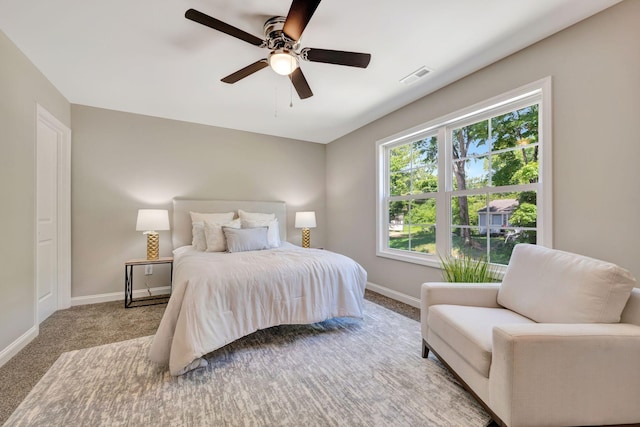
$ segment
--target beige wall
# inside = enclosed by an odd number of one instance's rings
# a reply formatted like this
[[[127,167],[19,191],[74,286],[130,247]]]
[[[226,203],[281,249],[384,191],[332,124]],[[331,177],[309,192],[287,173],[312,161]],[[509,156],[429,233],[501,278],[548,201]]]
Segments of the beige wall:
[[[169,208],[172,197],[285,200],[289,208],[288,240],[299,243],[300,233],[291,226],[295,210],[316,210],[320,227],[312,231],[312,245],[328,247],[353,257],[367,269],[370,281],[410,296],[418,297],[420,283],[441,278],[437,269],[375,257],[375,141],[405,129],[549,75],[553,77],[554,198],[555,247],[609,260],[624,266],[640,277],[639,253],[640,229],[635,226],[640,206],[639,135],[635,128],[640,114],[640,54],[636,41],[640,39],[640,1],[627,0],[620,4],[397,111],[326,146],[76,105],[72,106],[0,31],[0,128],[0,190],[3,245],[0,250],[0,352],[34,326],[34,189],[35,105],[36,101],[72,129],[72,298],[123,291],[123,261],[144,255],[145,238],[134,230],[137,208]],[[151,287],[166,284],[167,270],[159,268],[152,278]],[[161,255],[170,255],[169,232],[162,232]]]
[[[142,233],[134,231],[138,208],[171,208],[171,198],[215,198],[229,200],[278,200],[287,202],[288,216],[287,232],[289,242],[300,244],[300,231],[293,227],[294,212],[298,210],[316,210],[319,228],[312,230],[312,246],[324,246],[325,210],[325,146],[318,144],[89,107],[72,104],[72,298],[123,291],[124,263],[127,259],[145,257],[146,242]],[[162,286],[169,283],[168,269],[157,266],[149,286]],[[170,232],[161,232],[160,248],[161,256],[169,256],[171,252]],[[141,288],[143,279],[135,277],[135,288]]]
[[[636,226],[640,211],[640,134],[637,129],[640,115],[640,1],[628,0],[415,102],[330,144],[327,149],[327,214],[330,221],[327,237],[328,248],[350,255],[365,267],[371,282],[419,299],[420,283],[441,279],[439,270],[375,256],[375,141],[546,76],[553,78],[553,157],[554,247],[619,263],[640,278],[640,228]]]
[[[0,223],[2,227],[2,242],[0,249],[0,352],[35,326],[34,262],[35,243],[35,154],[36,102],[42,106],[66,125],[70,125],[70,105],[66,100],[0,30],[0,151]]]

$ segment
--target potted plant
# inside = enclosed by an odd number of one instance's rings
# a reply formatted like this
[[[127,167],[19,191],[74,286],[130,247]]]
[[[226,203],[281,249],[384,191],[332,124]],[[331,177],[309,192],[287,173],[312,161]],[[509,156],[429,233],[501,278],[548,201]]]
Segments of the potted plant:
[[[496,282],[496,272],[494,266],[484,259],[477,260],[466,256],[457,257],[449,256],[444,257],[439,255],[442,266],[444,280],[448,282],[481,283]]]

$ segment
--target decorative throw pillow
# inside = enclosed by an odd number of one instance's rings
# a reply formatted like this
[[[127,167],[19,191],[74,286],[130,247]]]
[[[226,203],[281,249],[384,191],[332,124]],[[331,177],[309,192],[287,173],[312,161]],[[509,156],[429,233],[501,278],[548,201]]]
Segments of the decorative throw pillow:
[[[205,251],[207,248],[204,225],[204,221],[208,221],[218,223],[225,223],[231,221],[235,215],[234,212],[222,213],[204,213],[190,212],[192,223],[192,244],[198,251]]]
[[[247,212],[240,209],[238,211],[238,215],[241,220],[249,220],[268,221],[276,219],[275,214],[273,213],[257,213]]]
[[[222,228],[226,238],[228,252],[236,252],[260,250],[268,249],[269,247],[267,235],[268,233],[268,227],[264,227],[240,229],[231,228],[224,226]]]
[[[253,220],[245,219],[241,220],[242,224],[242,228],[268,227],[268,242],[270,248],[276,248],[280,246],[279,224],[277,219],[269,220]]]
[[[520,244],[515,246],[498,294],[497,300],[500,305],[538,322],[545,323],[618,323],[625,305],[636,282],[630,272],[614,264],[575,254],[528,244]]]
[[[194,246],[196,250],[201,251],[205,251],[207,248],[204,225],[203,221],[192,222],[192,246]]]
[[[223,227],[234,228],[238,229],[241,227],[241,223],[240,219],[235,219],[237,220],[230,221],[223,224],[207,221],[204,222],[204,229],[206,240],[206,252],[223,252],[227,250],[227,246],[225,236],[222,230]]]

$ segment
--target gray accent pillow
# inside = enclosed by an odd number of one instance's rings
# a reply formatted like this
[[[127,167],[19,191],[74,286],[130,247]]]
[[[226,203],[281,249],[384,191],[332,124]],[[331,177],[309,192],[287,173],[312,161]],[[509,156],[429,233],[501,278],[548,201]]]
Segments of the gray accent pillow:
[[[227,246],[227,251],[231,253],[236,252],[259,250],[269,249],[268,234],[268,227],[261,227],[240,229],[225,227],[221,227],[225,235]]]

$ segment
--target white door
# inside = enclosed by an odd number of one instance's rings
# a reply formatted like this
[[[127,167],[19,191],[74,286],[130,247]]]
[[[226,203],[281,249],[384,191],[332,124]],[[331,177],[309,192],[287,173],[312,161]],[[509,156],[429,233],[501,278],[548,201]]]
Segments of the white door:
[[[57,171],[58,161],[58,133],[44,122],[38,119],[37,126],[36,151],[36,239],[36,286],[38,306],[38,324],[44,320],[57,310],[58,302],[58,261],[57,204],[58,196],[57,191],[58,175]]]

